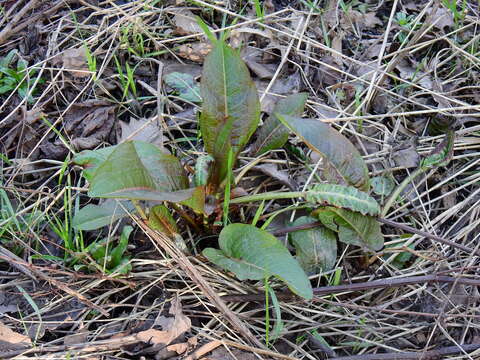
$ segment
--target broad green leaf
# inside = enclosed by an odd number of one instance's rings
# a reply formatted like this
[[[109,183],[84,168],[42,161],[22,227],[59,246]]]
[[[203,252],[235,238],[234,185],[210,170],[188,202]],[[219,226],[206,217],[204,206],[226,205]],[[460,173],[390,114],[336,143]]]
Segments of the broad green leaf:
[[[177,227],[176,222],[171,214],[170,210],[164,205],[158,205],[151,208],[149,214],[148,223],[149,227],[155,230],[165,233],[167,236],[172,237],[179,232]]]
[[[108,147],[95,150],[86,150],[79,153],[75,155],[73,159],[73,163],[83,167],[83,175],[87,181],[91,181],[95,172],[100,165],[109,157],[111,153],[115,150],[116,146],[112,146]]]
[[[335,169],[348,185],[352,185],[362,190],[367,190],[369,186],[369,182],[368,169],[359,152],[349,140],[335,129],[324,123],[319,120],[309,119],[304,119],[281,114],[276,114],[278,119],[289,128],[306,143],[309,148],[320,153]]]
[[[99,205],[88,204],[78,211],[73,218],[72,223],[73,227],[79,230],[94,230],[110,224],[117,220],[127,216],[130,213],[134,211],[134,206],[129,202],[123,202],[121,206],[116,200],[110,199]]]
[[[376,200],[367,194],[358,190],[351,186],[347,186],[331,184],[317,184],[307,191],[305,197],[308,202],[315,203],[325,204],[348,209],[359,212],[363,214],[368,214],[374,216],[380,214],[380,208]]]
[[[276,113],[284,114],[292,116],[301,116],[304,110],[306,101],[309,93],[299,93],[290,95],[285,98],[278,101],[275,106],[272,114],[265,122],[263,126],[259,129],[256,141],[252,146],[252,150],[256,155],[260,155],[268,151],[282,147],[287,142],[289,134],[289,129],[279,121],[275,114]]]
[[[221,250],[212,248],[205,248],[202,253],[209,261],[215,264],[223,269],[233,272],[240,280],[244,280],[248,279],[253,280],[259,280],[263,278],[266,270],[259,266],[253,265],[246,261],[229,257]]]
[[[246,224],[230,224],[221,231],[219,239],[220,250],[209,248],[205,249],[203,253],[210,261],[221,267],[234,273],[241,280],[249,279],[254,280],[260,280],[270,276],[274,276],[285,282],[292,292],[307,299],[311,299],[313,296],[311,285],[308,278],[298,263],[280,241],[268,232]]]
[[[191,196],[194,190],[190,189],[185,190],[189,184],[180,161],[174,156],[166,154],[154,145],[139,141],[128,141],[117,146],[104,162],[99,165],[93,176],[88,194],[92,197],[126,198],[131,199],[179,202],[185,200]]]
[[[308,273],[316,273],[329,270],[335,266],[337,254],[337,240],[334,232],[322,226],[319,226],[311,229],[297,231],[290,233],[290,240],[296,250],[296,257],[303,269]],[[308,216],[304,216],[294,220],[293,226],[309,224],[317,221],[316,219]]]
[[[370,251],[379,251],[384,245],[383,236],[380,229],[380,225],[374,217],[360,214],[360,213],[333,207],[328,207],[324,209],[335,214],[334,220],[338,227],[338,232],[339,240],[345,243],[361,246],[363,248]],[[317,217],[323,222],[324,217],[322,216]],[[316,211],[311,214],[314,215]]]
[[[241,59],[239,52],[231,48],[222,41],[218,41],[204,62],[201,84],[202,109],[199,124],[207,152],[213,156],[215,160],[211,181],[215,187],[224,179],[227,173],[228,151],[233,150],[235,160],[258,126],[260,111],[260,103],[255,85],[245,64]]]
[[[449,130],[445,136],[444,140],[439,144],[435,148],[427,157],[422,160],[420,166],[426,169],[435,167],[446,166],[450,161],[452,157],[454,144],[455,134],[454,130]]]
[[[201,102],[202,100],[200,96],[200,88],[192,75],[187,73],[174,72],[167,74],[164,78],[164,82],[171,88],[178,92],[178,97],[186,101],[193,102]]]
[[[372,179],[371,182],[372,189],[375,194],[383,196],[388,196],[393,190],[395,186],[394,182],[391,178],[383,176],[377,176]]]

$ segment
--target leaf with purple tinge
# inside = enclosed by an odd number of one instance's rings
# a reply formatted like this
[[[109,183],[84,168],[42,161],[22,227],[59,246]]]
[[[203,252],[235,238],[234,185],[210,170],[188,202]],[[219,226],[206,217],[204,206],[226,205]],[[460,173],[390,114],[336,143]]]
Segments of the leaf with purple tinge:
[[[260,118],[260,103],[255,85],[245,64],[242,60],[238,52],[219,40],[204,62],[201,84],[202,110],[199,123],[206,149],[215,159],[214,168],[210,181],[214,186],[218,186],[225,177],[227,173],[228,154],[232,148],[235,160],[256,129]]]
[[[272,114],[265,122],[258,132],[257,138],[252,147],[252,152],[257,155],[260,155],[270,150],[280,148],[287,142],[289,134],[289,129],[278,120],[275,114],[276,113],[284,114],[294,116],[301,116],[303,112],[308,95],[307,93],[296,93],[288,96],[278,101],[275,106]]]
[[[369,187],[369,182],[368,169],[359,152],[347,138],[329,125],[318,120],[310,119],[304,119],[283,114],[276,114],[277,118],[289,128],[306,143],[309,148],[320,153],[328,163],[329,162],[348,184],[352,185],[362,190],[367,190]]]
[[[188,199],[195,189],[187,189],[188,181],[181,163],[176,157],[164,153],[157,147],[148,143],[137,141],[129,141],[124,143],[117,145],[104,162],[99,165],[92,178],[88,196],[94,197],[117,198],[179,202]]]

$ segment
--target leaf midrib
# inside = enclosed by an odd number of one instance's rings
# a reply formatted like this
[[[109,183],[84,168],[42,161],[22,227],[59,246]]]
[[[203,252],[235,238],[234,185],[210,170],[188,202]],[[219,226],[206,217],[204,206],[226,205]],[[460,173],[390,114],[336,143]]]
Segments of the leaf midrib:
[[[227,94],[227,80],[226,71],[225,56],[225,52],[226,48],[225,44],[222,44],[222,52],[221,50],[222,56],[222,65],[223,87],[224,105],[225,113],[225,117],[222,122],[224,122],[228,121],[229,115],[228,101]]]

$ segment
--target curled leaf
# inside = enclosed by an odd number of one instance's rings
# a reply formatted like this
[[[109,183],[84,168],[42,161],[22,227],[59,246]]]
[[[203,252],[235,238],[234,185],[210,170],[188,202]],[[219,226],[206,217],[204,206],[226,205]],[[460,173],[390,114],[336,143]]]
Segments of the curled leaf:
[[[453,130],[449,130],[446,135],[442,142],[436,146],[432,153],[422,160],[420,166],[426,169],[436,167],[446,166],[450,161],[452,157],[453,153],[453,149],[455,136],[455,132]]]
[[[313,296],[311,285],[306,275],[298,263],[280,241],[268,232],[246,224],[230,224],[221,231],[219,239],[220,250],[209,248],[205,249],[203,253],[209,260],[224,269],[231,271],[241,280],[249,279],[254,280],[259,280],[274,276],[285,282],[292,292],[307,299],[311,299]]]
[[[194,181],[196,186],[203,186],[207,185],[212,163],[213,163],[214,159],[211,155],[203,155],[198,157],[195,166],[195,170]]]
[[[305,119],[277,113],[277,118],[305,142],[309,148],[320,153],[335,169],[345,182],[362,190],[367,190],[369,186],[369,182],[368,169],[363,159],[358,151],[350,141],[335,129],[324,123],[319,120]]]
[[[378,251],[383,247],[384,243],[383,236],[380,229],[380,225],[374,217],[360,214],[349,210],[332,207],[326,207],[313,211],[312,215],[316,216],[327,227],[338,232],[339,240],[345,243],[360,246],[365,249],[371,251]]]
[[[377,215],[380,213],[380,208],[376,200],[367,194],[358,190],[351,186],[347,186],[332,184],[316,184],[308,192],[307,190],[305,197],[308,202],[332,205],[337,207],[344,208],[359,212],[362,214]]]

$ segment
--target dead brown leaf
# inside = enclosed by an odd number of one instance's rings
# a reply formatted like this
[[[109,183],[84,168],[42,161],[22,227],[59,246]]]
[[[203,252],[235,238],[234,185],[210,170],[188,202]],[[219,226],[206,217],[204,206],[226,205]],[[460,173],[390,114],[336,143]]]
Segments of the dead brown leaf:
[[[248,194],[248,193],[244,188],[237,186],[231,190],[231,198],[233,199],[238,197],[247,196]]]
[[[293,93],[299,92],[302,80],[298,71],[283,78],[277,78],[275,82],[268,92],[270,93],[266,95],[261,102],[261,110],[267,113],[271,113],[276,103],[280,98],[270,94],[283,95],[287,95]],[[255,80],[255,84],[260,95],[262,96],[266,89],[269,84],[269,80]]]
[[[88,334],[89,334],[88,330],[84,328],[75,333],[68,335],[64,337],[64,345],[71,345],[85,343],[87,342]]]
[[[335,118],[340,116],[340,112],[334,108],[322,103],[323,104],[317,104],[313,105],[313,108],[315,112],[319,117],[321,119],[330,119]]]
[[[261,165],[253,167],[253,169],[259,171],[268,176],[272,178],[277,180],[288,187],[293,191],[294,191],[298,188],[298,184],[294,180],[290,178],[287,172],[279,170],[277,164],[271,163],[266,163]]]
[[[340,22],[341,25],[344,30],[351,30],[355,25],[360,31],[366,28],[371,28],[377,26],[382,26],[383,22],[378,18],[374,12],[370,12],[363,14],[362,12],[355,10],[351,10],[346,13],[344,13]]]
[[[40,135],[43,130],[44,124],[41,120],[42,116],[47,116],[43,113],[41,108],[35,108],[28,110],[23,106],[16,115],[11,117],[12,121],[8,121],[4,125],[0,127],[0,131],[4,129],[6,132],[4,136],[0,136],[0,144],[2,144],[2,148],[7,149],[15,145],[17,151],[16,156],[21,157],[25,157],[31,154],[31,155],[27,161],[35,160],[38,156],[39,151],[37,149],[32,155],[31,153],[37,146]]]
[[[111,134],[115,118],[115,106],[112,106],[109,102],[97,100],[90,100],[85,102],[72,105],[70,109],[66,114],[64,118],[64,129],[69,138],[71,139],[70,144],[77,150],[93,149],[103,142],[108,140]],[[55,135],[53,141],[46,143],[41,146],[42,151],[50,158],[57,159],[61,159],[65,157],[68,151],[65,146]]]
[[[430,75],[418,69],[419,66],[414,64],[412,65],[406,60],[401,60],[396,66],[396,68],[399,72],[401,78],[410,81],[419,85],[426,89],[431,90],[434,88],[433,81]]]
[[[344,31],[340,31],[333,37],[332,42],[332,47],[336,52],[337,53],[332,53],[332,55],[336,63],[340,66],[344,65],[343,64],[342,56],[339,54],[343,54],[342,47],[342,42],[344,35]]]
[[[221,341],[215,340],[203,345],[193,353],[184,359],[187,360],[196,360],[203,357],[206,354],[212,351],[222,345]],[[206,359],[208,358],[203,358]]]
[[[266,64],[262,63],[263,52],[259,49],[253,47],[247,46],[242,50],[241,54],[242,58],[245,62],[251,71],[252,71],[261,79],[271,79],[275,73],[275,69],[276,65],[272,64]]]
[[[172,301],[172,305],[169,311],[170,314],[174,315],[174,320],[170,327],[165,330],[147,329],[149,330],[142,331],[136,334],[137,339],[143,342],[150,343],[154,345],[169,345],[174,340],[186,332],[190,330],[191,326],[191,322],[189,318],[184,315],[182,311],[180,300],[177,298]]]
[[[66,50],[62,55],[62,59],[64,68],[75,77],[81,78],[90,76],[87,59],[87,52],[85,47],[81,47],[79,48],[75,48]]]
[[[450,193],[451,187],[450,185],[443,185],[440,189],[442,196],[443,196],[442,201],[446,209],[452,208],[457,205],[458,201],[457,200],[457,195],[454,191]],[[440,183],[440,178],[439,181]]]
[[[177,54],[181,57],[198,63],[203,63],[205,57],[209,54],[213,47],[210,42],[197,42],[191,43],[180,45],[177,50]]]
[[[191,337],[187,342],[169,345],[161,349],[155,356],[155,360],[163,360],[175,357],[176,356],[185,353],[191,349],[195,346],[197,342],[197,338],[195,337]]]
[[[233,349],[227,350],[224,346],[213,351],[208,357],[208,359],[215,360],[253,360],[257,359],[255,355],[255,354],[240,350],[241,349]]]
[[[189,348],[189,344],[185,342],[185,343],[172,344],[172,345],[167,346],[167,350],[169,351],[173,351],[179,354],[185,353],[188,349]]]
[[[434,27],[435,27],[443,31],[445,27],[448,27],[453,28],[455,24],[454,19],[453,13],[449,10],[445,8],[440,6],[435,13],[433,17]],[[428,9],[426,14],[430,14],[432,11],[432,9]]]
[[[155,145],[159,147],[163,147],[163,133],[161,127],[157,123],[156,119],[138,119],[131,118],[129,123],[123,122],[125,121],[120,121],[121,131],[121,136],[118,142],[120,143],[129,140],[134,140],[147,142]]]
[[[196,78],[201,76],[202,70],[202,66],[197,64],[188,64],[184,63],[184,64],[178,62],[178,60],[173,61],[163,60],[164,66],[162,73],[163,77],[169,74],[174,72],[185,73],[192,75],[192,77]]]
[[[198,340],[197,336],[194,336],[190,338],[187,341],[188,345],[193,348],[193,347],[197,346],[198,342]]]
[[[378,58],[379,55],[383,46],[381,42],[380,41],[376,41],[368,47],[364,53],[364,55],[366,58],[370,60]]]
[[[394,151],[392,155],[392,159],[394,162],[395,166],[400,167],[409,168],[418,167],[420,158],[415,148],[412,145],[410,148]]]
[[[27,348],[32,345],[31,341],[29,337],[18,333],[13,331],[7,326],[0,322],[0,348],[2,352],[20,349],[23,348]]]
[[[185,35],[196,34],[198,33],[203,34],[203,31],[195,19],[195,15],[191,11],[187,9],[179,9],[175,14],[173,20],[175,27],[175,33],[179,35]]]
[[[342,69],[342,66],[338,64],[336,59],[330,55],[325,55],[321,60],[318,65],[316,73],[313,80],[315,84],[319,84],[321,86],[326,87],[331,86],[342,80],[342,74],[334,69]]]

